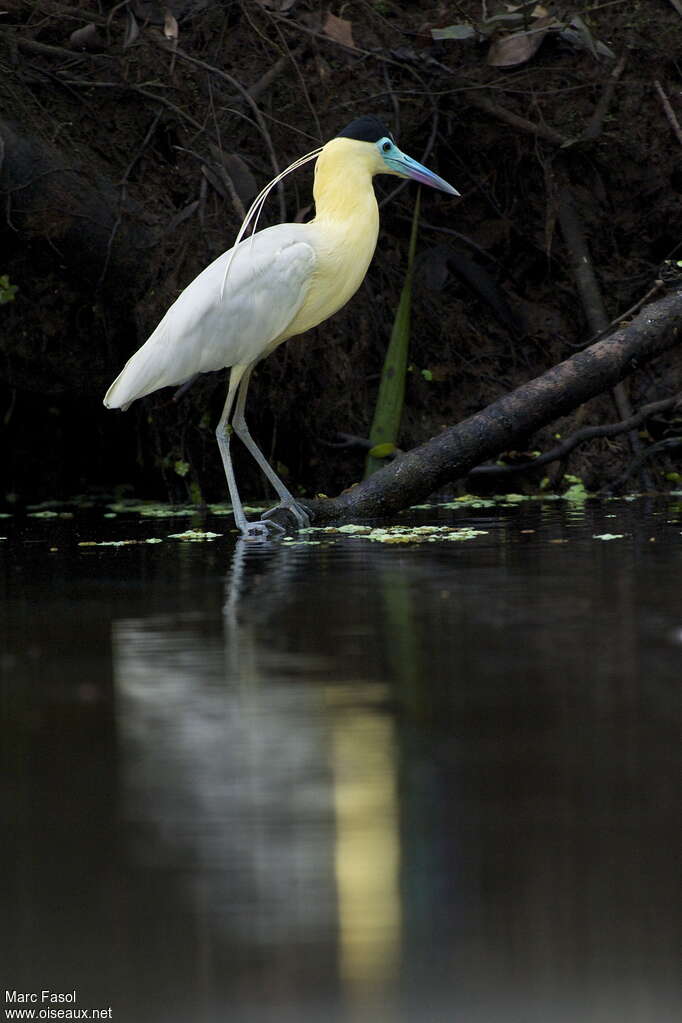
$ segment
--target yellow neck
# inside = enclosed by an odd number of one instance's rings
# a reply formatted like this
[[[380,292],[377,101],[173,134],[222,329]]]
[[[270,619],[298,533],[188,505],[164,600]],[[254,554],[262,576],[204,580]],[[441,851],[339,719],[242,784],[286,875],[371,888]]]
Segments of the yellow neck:
[[[364,237],[369,227],[374,233],[373,250],[378,232],[378,209],[372,183],[372,176],[375,170],[374,147],[345,138],[337,138],[328,143],[323,149],[316,163],[313,191],[316,209],[315,222],[334,223],[354,236],[357,232]]]
[[[286,336],[304,332],[328,318],[349,300],[361,284],[375,250],[379,227],[379,214],[371,178],[378,162],[373,145],[338,137],[326,145],[316,161],[314,191],[317,217],[306,226],[315,251],[316,261],[314,282],[299,312],[289,327]]]

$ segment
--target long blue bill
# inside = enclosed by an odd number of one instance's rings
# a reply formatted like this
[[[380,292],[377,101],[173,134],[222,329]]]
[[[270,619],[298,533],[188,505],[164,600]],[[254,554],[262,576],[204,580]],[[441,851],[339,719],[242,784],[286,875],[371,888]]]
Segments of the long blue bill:
[[[385,162],[393,172],[403,177],[410,178],[454,196],[460,196],[459,192],[443,179],[417,161],[403,153],[394,145],[389,153],[384,155]]]

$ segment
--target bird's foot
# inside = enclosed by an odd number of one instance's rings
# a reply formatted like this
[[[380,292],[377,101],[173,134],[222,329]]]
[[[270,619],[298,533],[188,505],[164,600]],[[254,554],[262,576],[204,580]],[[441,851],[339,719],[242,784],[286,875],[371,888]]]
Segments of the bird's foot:
[[[289,501],[284,500],[276,506],[263,513],[261,517],[262,521],[273,522],[268,517],[275,512],[280,511],[287,511],[295,518],[298,528],[309,528],[311,521],[309,511],[301,504],[293,500]]]
[[[270,531],[277,536],[283,535],[285,531],[283,527],[277,523],[267,518],[264,518],[257,522],[247,522],[241,528],[242,538],[249,541],[266,541],[270,539]]]

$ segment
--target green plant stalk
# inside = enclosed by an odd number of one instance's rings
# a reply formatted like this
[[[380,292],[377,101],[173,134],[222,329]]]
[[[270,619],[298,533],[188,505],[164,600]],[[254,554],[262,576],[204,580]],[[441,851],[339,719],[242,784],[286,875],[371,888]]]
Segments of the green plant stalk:
[[[415,204],[409,247],[407,271],[393,325],[389,344],[384,361],[375,410],[369,437],[372,447],[367,455],[364,475],[365,479],[385,464],[385,459],[371,454],[378,445],[388,445],[388,451],[393,451],[397,443],[403,408],[410,336],[411,306],[413,273],[420,207],[420,189]]]

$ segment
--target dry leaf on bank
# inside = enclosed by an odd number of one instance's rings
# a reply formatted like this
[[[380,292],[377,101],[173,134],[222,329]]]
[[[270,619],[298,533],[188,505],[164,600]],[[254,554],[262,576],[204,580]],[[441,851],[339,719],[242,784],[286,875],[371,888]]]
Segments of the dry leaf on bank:
[[[323,33],[333,40],[350,48],[356,48],[352,34],[352,23],[347,20],[328,13],[322,28]]]

